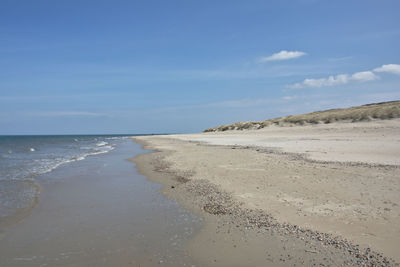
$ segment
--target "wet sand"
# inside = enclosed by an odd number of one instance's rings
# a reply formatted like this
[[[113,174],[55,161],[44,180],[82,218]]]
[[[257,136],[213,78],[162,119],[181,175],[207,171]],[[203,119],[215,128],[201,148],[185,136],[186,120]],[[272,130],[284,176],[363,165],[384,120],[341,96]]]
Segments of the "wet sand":
[[[37,178],[42,188],[39,204],[22,221],[0,228],[0,266],[160,266],[184,266],[201,265],[192,259],[185,248],[185,242],[198,231],[201,225],[201,219],[183,208],[173,200],[166,198],[159,193],[161,186],[151,182],[138,173],[134,165],[126,159],[144,152],[139,145],[129,140],[124,140],[115,150],[103,155],[93,156],[81,161],[62,166],[52,172]]]
[[[386,121],[309,126],[272,128],[270,133],[267,129],[256,131],[233,131],[218,133],[141,137],[136,138],[148,148],[156,149],[158,152],[141,156],[137,160],[139,170],[147,176],[165,185],[164,193],[204,218],[206,225],[190,243],[190,251],[194,257],[209,259],[209,265],[229,266],[229,264],[262,266],[271,261],[278,266],[299,264],[303,262],[307,265],[320,264],[327,266],[383,264],[395,266],[400,260],[397,247],[400,242],[400,176],[399,167],[400,119]],[[231,258],[220,255],[231,255]]]

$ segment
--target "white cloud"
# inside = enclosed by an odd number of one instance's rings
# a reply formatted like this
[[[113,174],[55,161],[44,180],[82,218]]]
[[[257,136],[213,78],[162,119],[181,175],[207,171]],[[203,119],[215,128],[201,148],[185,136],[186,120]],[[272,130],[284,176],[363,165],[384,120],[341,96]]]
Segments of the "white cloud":
[[[307,78],[302,82],[296,83],[292,85],[286,86],[289,88],[294,89],[310,87],[310,88],[330,86],[346,84],[350,82],[366,82],[381,79],[373,71],[378,72],[382,68],[389,65],[385,65],[380,68],[376,69],[372,71],[368,71],[357,72],[351,75],[347,74],[342,74],[334,76],[329,76],[328,78],[312,79]],[[396,71],[396,67],[386,67],[384,71],[395,73],[393,72]],[[391,65],[399,66],[399,72],[400,70],[400,65],[390,64]]]
[[[379,79],[379,76],[375,75],[373,72],[369,71],[365,71],[363,72],[359,72],[355,73],[351,76],[351,80],[363,82],[375,80]]]
[[[328,78],[312,79],[305,79],[303,82],[294,84],[287,87],[294,89],[308,87],[320,87],[337,85],[344,84],[348,83],[350,79],[349,75],[345,74],[339,74],[341,75],[333,76],[329,76]]]
[[[267,57],[263,57],[258,60],[261,62],[273,61],[284,60],[292,59],[297,58],[306,55],[306,53],[305,52],[297,51],[289,51],[283,50],[279,52]]]
[[[398,64],[386,64],[388,65],[383,65],[380,67],[373,70],[375,72],[386,72],[394,74],[400,75],[400,65]]]

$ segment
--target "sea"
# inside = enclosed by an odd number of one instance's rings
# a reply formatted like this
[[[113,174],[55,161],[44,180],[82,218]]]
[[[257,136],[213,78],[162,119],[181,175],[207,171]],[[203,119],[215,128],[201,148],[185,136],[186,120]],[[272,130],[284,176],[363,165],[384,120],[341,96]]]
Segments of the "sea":
[[[77,135],[73,136],[0,136],[0,266],[160,266],[202,266],[190,254],[184,244],[201,228],[202,219],[172,200],[159,193],[163,186],[147,179],[140,173],[131,159],[151,151],[142,149],[141,145],[131,140],[132,135]]]
[[[109,152],[113,150],[118,143],[130,137],[125,135],[68,135],[46,136],[0,136],[0,220],[13,215],[19,211],[26,210],[33,206],[40,193],[40,187],[37,181],[37,177],[43,174],[51,172],[60,166],[84,160],[88,157]]]

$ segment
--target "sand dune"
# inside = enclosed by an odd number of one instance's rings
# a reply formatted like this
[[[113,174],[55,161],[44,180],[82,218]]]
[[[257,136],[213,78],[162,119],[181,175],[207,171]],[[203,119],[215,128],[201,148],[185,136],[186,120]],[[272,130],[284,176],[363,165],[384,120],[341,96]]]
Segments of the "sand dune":
[[[400,101],[391,101],[387,102],[375,103],[341,109],[333,109],[313,112],[305,114],[293,115],[262,121],[254,122],[239,122],[207,129],[204,132],[214,132],[230,130],[261,129],[273,125],[288,125],[292,126],[297,125],[304,125],[325,123],[326,124],[337,122],[353,122],[377,120],[383,120],[396,118],[400,118]]]

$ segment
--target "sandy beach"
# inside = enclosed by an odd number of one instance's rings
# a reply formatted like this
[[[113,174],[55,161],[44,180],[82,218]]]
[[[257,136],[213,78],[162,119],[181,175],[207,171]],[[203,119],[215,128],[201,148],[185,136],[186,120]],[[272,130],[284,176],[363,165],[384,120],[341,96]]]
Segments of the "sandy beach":
[[[322,263],[326,266],[338,266],[342,265],[359,266],[378,264],[395,265],[400,262],[398,247],[400,238],[400,119],[350,123],[338,123],[288,127],[272,126],[259,130],[228,131],[196,134],[137,137],[137,141],[158,152],[142,155],[135,159],[139,170],[149,178],[165,185],[163,191],[167,196],[177,199],[180,204],[206,219],[205,226],[190,244],[191,252],[201,258],[207,257],[212,265],[220,266],[269,263],[276,266],[302,264],[310,265]],[[220,256],[220,247],[232,258]]]
[[[109,1],[22,1],[0,1],[0,267],[157,267],[294,267],[400,267],[400,0],[376,1],[333,1],[311,0],[276,1]]]

